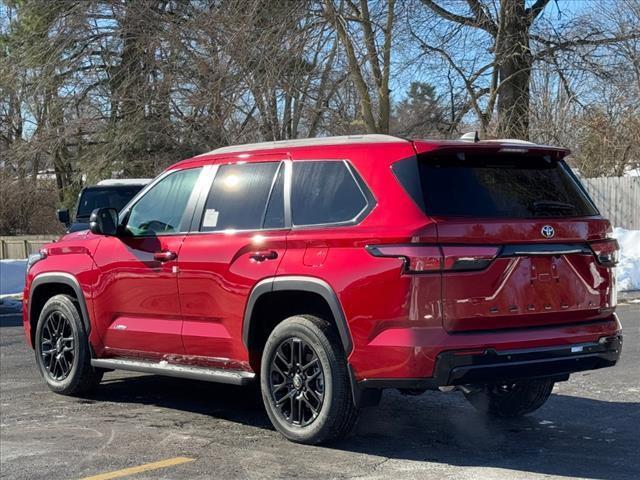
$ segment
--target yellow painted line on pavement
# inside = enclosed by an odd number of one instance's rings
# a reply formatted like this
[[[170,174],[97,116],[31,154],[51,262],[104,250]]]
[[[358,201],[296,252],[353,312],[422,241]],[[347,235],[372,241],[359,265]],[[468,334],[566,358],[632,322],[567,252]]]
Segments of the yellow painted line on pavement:
[[[108,480],[122,477],[139,473],[178,465],[196,460],[196,459],[184,457],[176,457],[156,462],[141,465],[124,469],[91,476],[83,478],[79,480]]]

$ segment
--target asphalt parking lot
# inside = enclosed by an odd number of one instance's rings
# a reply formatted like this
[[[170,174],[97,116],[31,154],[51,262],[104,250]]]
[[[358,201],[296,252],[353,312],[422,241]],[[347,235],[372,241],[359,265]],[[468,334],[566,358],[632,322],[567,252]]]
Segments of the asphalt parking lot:
[[[289,443],[273,430],[254,390],[243,388],[121,372],[108,373],[102,385],[91,397],[82,399],[59,396],[49,391],[41,380],[16,317],[2,316],[0,331],[0,477],[10,479],[77,479],[114,472],[132,479],[274,478],[367,478],[502,479],[568,477],[623,480],[640,478],[640,304],[618,308],[626,334],[622,360],[615,368],[574,375],[569,382],[558,384],[547,404],[533,415],[516,421],[491,421],[476,413],[459,393],[427,393],[418,397],[405,397],[396,392],[386,392],[380,408],[364,410],[355,435],[337,444],[318,448]],[[116,478],[112,474],[95,478]]]

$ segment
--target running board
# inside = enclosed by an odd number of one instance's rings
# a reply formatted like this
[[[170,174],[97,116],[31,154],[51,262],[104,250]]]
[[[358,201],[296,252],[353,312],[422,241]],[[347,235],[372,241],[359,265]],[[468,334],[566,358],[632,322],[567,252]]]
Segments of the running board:
[[[93,367],[109,369],[116,369],[155,374],[160,375],[183,378],[237,385],[246,385],[252,382],[255,378],[255,374],[251,372],[241,371],[233,371],[214,368],[210,368],[172,364],[165,362],[157,362],[123,359],[92,359],[91,363]]]

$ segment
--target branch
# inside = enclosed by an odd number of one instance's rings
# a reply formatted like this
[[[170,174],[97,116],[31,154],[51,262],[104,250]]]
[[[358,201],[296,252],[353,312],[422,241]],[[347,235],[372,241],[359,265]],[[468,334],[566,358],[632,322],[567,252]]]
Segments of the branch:
[[[324,8],[324,14],[329,22],[333,24],[339,39],[345,49],[350,72],[361,100],[360,104],[361,112],[369,133],[376,133],[378,129],[373,115],[372,104],[367,85],[359,65],[353,44],[347,32],[346,28],[333,5],[332,0],[326,0],[323,4]]]
[[[542,12],[550,0],[536,0],[536,2],[528,8],[525,11],[530,23]]]
[[[494,35],[494,37],[497,32],[497,26],[493,18],[488,14],[479,0],[466,0],[475,16],[477,21],[484,26],[480,27]]]
[[[422,3],[433,11],[437,14],[444,18],[462,25],[471,26],[483,29],[487,31],[486,25],[483,25],[477,18],[467,17],[460,15],[456,14],[445,9],[436,3],[432,0],[421,0]]]
[[[534,55],[534,60],[536,60],[551,55],[560,50],[569,50],[581,46],[597,46],[615,44],[623,41],[640,39],[640,32],[635,32],[630,34],[612,37],[588,38],[581,38],[559,42],[555,42],[551,40],[535,35],[531,35],[531,39],[548,46],[548,48],[541,50]]]
[[[421,44],[423,50],[427,50],[435,52],[439,54],[449,63],[451,67],[460,77],[463,81],[470,98],[471,104],[479,118],[483,118],[483,112],[479,105],[478,100],[486,93],[482,90],[476,91],[474,86],[465,75],[461,68],[456,63],[448,53],[444,49],[432,46],[423,41],[415,36]]]

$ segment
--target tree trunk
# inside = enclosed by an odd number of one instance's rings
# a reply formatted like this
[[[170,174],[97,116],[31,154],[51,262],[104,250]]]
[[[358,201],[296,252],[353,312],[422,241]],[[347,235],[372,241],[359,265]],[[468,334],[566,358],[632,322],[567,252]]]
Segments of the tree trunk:
[[[529,33],[530,23],[525,7],[525,0],[501,0],[501,6],[502,12],[499,39],[496,43],[496,56],[499,66],[499,93],[497,103],[498,122],[497,129],[498,135],[505,138],[512,138],[528,140],[529,136],[529,103],[530,91],[529,87],[532,63],[532,58],[529,42]]]

